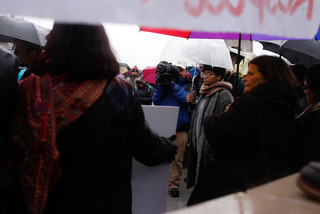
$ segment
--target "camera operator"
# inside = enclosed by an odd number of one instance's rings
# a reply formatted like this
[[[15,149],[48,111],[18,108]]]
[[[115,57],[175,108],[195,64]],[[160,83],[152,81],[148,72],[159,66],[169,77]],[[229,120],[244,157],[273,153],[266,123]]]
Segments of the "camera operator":
[[[169,183],[170,191],[172,197],[179,197],[179,185],[182,175],[182,165],[187,142],[188,140],[188,132],[190,128],[189,112],[188,107],[188,102],[192,102],[193,98],[192,93],[187,100],[191,86],[191,81],[187,77],[187,66],[183,64],[178,64],[175,66],[170,63],[163,61],[158,64],[156,71],[156,76],[155,80],[157,84],[153,97],[153,101],[154,105],[169,106],[179,106],[179,113],[177,126],[176,133],[176,139],[174,143],[178,148],[176,156],[174,161],[172,161],[170,179]],[[192,97],[190,100],[190,96]]]

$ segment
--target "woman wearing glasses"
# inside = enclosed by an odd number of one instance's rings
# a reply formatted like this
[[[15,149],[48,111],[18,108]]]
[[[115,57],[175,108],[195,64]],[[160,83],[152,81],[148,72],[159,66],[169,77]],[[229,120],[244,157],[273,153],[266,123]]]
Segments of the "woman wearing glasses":
[[[297,81],[291,69],[287,66],[285,62],[278,57],[266,56],[261,56],[252,60],[249,64],[247,76],[244,78],[245,84],[245,94],[235,100],[226,112],[219,114],[212,114],[204,119],[203,125],[205,134],[208,141],[212,147],[212,160],[207,164],[204,175],[200,174],[198,182],[188,202],[188,206],[208,200],[237,192],[244,191],[249,188],[259,185],[290,174],[289,159],[294,143],[294,112],[296,99],[294,87]]]
[[[223,81],[226,72],[226,68],[214,67],[208,65],[204,65],[203,68],[204,73],[203,74],[204,82],[200,89],[200,96],[199,100],[196,105],[192,115],[191,122],[191,140],[189,153],[187,187],[188,188],[193,187],[197,183],[199,175],[202,173],[206,165],[210,158],[208,154],[212,153],[211,152],[211,148],[207,141],[204,133],[203,124],[203,119],[213,113],[220,113],[225,111],[227,106],[232,103],[233,97],[229,91],[233,88],[231,84]],[[194,95],[189,94],[189,98]]]
[[[305,94],[306,94],[309,105],[305,111],[296,118],[295,125],[297,143],[297,147],[295,151],[296,160],[295,167],[294,171],[300,171],[301,167],[305,165],[310,161],[320,161],[320,142],[319,144],[320,136],[319,128],[320,126],[320,64],[311,66],[305,73],[305,81],[303,89]]]

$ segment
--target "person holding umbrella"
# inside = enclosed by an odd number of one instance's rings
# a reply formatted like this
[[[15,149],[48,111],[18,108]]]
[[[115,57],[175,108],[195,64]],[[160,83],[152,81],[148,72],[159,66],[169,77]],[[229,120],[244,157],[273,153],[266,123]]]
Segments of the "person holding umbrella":
[[[268,56],[260,56],[250,61],[247,75],[244,79],[245,83],[245,94],[234,101],[226,112],[218,114],[214,113],[204,119],[203,126],[205,135],[212,149],[210,153],[211,158],[205,169],[203,174],[201,174],[188,202],[188,206],[219,197],[248,189],[282,177],[291,173],[290,164],[290,160],[293,150],[295,136],[294,128],[294,118],[296,98],[295,91],[295,87],[297,80],[292,71],[284,61],[278,57]]]
[[[188,167],[187,188],[191,188],[197,183],[199,175],[202,174],[210,158],[209,154],[211,149],[212,149],[207,140],[204,133],[203,124],[203,119],[213,113],[221,113],[225,111],[227,106],[232,102],[233,98],[230,92],[232,88],[231,84],[223,81],[226,72],[225,68],[216,67],[208,65],[203,65],[203,72],[204,82],[200,89],[200,97],[193,111],[190,124],[191,134],[191,139],[188,157]],[[193,94],[188,94],[188,99],[193,100],[194,96]],[[192,103],[188,104],[192,106]]]
[[[158,136],[150,129],[145,120],[142,108],[139,102],[134,96],[133,88],[124,80],[116,75],[119,73],[119,65],[112,51],[103,25],[66,24],[55,23],[51,32],[44,50],[36,65],[37,73],[42,76],[32,75],[20,83],[18,104],[12,120],[10,140],[2,142],[1,146],[13,147],[16,155],[11,156],[5,161],[1,161],[0,179],[7,175],[14,175],[4,182],[0,182],[0,191],[12,188],[18,196],[22,195],[23,201],[15,200],[13,209],[20,210],[12,213],[123,213],[130,214],[132,201],[131,184],[132,158],[148,166],[154,166],[165,162],[170,163],[174,158],[176,149],[171,140]],[[11,150],[0,149],[0,157],[7,157]],[[124,128],[128,132],[123,134]]]

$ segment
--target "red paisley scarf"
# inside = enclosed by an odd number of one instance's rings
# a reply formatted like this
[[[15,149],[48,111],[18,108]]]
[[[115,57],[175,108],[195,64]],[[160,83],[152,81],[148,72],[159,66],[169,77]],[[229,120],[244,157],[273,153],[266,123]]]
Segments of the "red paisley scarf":
[[[18,157],[17,166],[25,202],[30,213],[38,214],[43,212],[48,195],[50,191],[58,181],[60,175],[59,158],[59,153],[56,143],[56,137],[81,116],[101,95],[107,82],[107,79],[97,80],[89,80],[84,82],[78,81],[69,81],[67,77],[63,75],[51,78],[47,72],[43,77],[32,75],[20,83],[19,88],[19,98],[16,112],[13,117],[12,130],[12,139],[19,158]]]

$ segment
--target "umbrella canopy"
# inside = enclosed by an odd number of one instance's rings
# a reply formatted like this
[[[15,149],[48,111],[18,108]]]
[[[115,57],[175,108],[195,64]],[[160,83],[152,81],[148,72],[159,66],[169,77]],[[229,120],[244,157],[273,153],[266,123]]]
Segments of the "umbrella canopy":
[[[267,0],[218,0],[214,1],[210,0],[182,0],[178,1],[166,0],[159,1],[145,0],[123,0],[111,1],[93,0],[89,1],[85,0],[78,0],[76,5],[74,0],[66,0],[62,1],[42,0],[31,1],[19,0],[2,0],[0,3],[0,14],[22,14],[30,16],[51,18],[58,21],[82,23],[93,23],[110,22],[117,23],[136,24],[142,26],[151,26],[161,28],[181,29],[185,30],[190,29],[201,31],[227,32],[256,33],[289,37],[309,39],[313,37],[318,29],[320,17],[320,13],[318,11],[320,7],[320,1],[312,0]],[[120,12],[125,10],[125,16]]]
[[[280,47],[283,43],[283,42],[287,40],[263,40],[261,41],[257,41],[262,44],[264,50],[267,50],[280,55],[281,54],[281,50]]]
[[[140,26],[140,31],[142,31],[167,35],[184,38],[189,39],[221,39],[238,40],[239,38],[239,33],[231,33],[225,32],[227,33],[219,32],[206,32],[202,31],[184,30],[173,29],[163,28],[157,28],[142,26]],[[241,39],[244,40],[256,41],[257,40],[293,40],[298,38],[286,37],[276,36],[272,36],[261,34],[241,34]],[[316,38],[320,38],[320,25],[319,28]]]
[[[46,42],[46,41],[45,37],[50,33],[50,29],[45,28],[38,26],[31,22],[27,21],[22,18],[4,16],[0,16],[0,41],[9,42],[13,42],[13,39],[18,39],[26,41],[37,45],[44,46],[45,46]]]
[[[263,49],[266,50],[279,54],[279,55],[284,57],[293,64],[301,64],[306,66],[309,67],[315,64],[320,64],[320,43],[319,41],[311,40],[281,40],[279,41],[258,41],[263,45]]]
[[[172,37],[169,41],[165,47],[160,57],[160,60],[163,60],[175,62],[175,63],[182,62],[189,64],[196,64],[200,63],[218,67],[226,68],[228,70],[233,70],[232,61],[231,62],[230,52],[227,46],[223,40],[215,39],[217,40],[205,39],[193,39],[187,40],[175,37]]]
[[[229,49],[230,53],[232,53],[236,55],[238,55],[238,50],[229,46],[227,46]],[[239,58],[240,58],[239,61],[241,62],[245,57],[242,53],[240,53]]]
[[[281,45],[281,49],[286,49],[290,50],[295,54],[292,54],[292,57],[288,58],[286,57],[291,63],[296,64],[302,64],[308,67],[309,67],[315,64],[319,64],[320,62],[320,43],[319,41],[311,40],[290,40],[285,42]]]
[[[155,84],[155,78],[156,70],[156,66],[148,66],[144,69],[143,70],[143,76],[142,80],[149,83]]]

